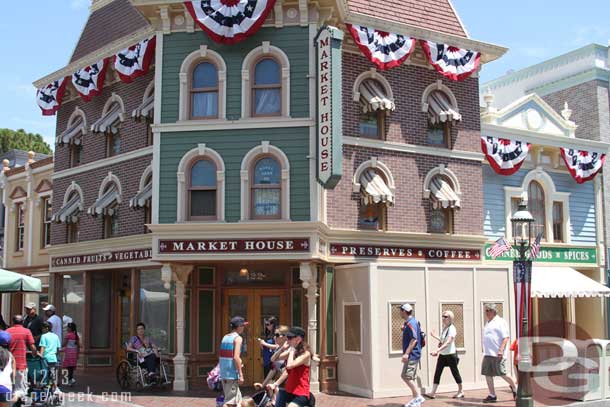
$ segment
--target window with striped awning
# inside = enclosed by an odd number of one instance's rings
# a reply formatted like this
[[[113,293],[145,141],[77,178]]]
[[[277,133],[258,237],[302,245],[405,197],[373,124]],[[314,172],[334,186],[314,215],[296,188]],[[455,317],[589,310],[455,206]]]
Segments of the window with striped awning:
[[[83,119],[81,117],[77,117],[66,129],[65,131],[60,134],[57,138],[56,142],[60,146],[67,144],[70,145],[74,144],[77,145],[81,144],[81,136],[85,134],[86,130]]]
[[[51,218],[52,222],[61,223],[65,223],[69,224],[78,222],[78,216],[79,212],[83,210],[83,207],[80,195],[77,193],[73,193],[69,198],[65,204],[60,208],[58,212],[54,214]]]
[[[460,207],[460,197],[457,195],[449,181],[440,176],[435,176],[430,182],[429,188],[430,190],[430,198],[432,202],[432,207],[435,209],[454,209]]]
[[[387,112],[395,110],[395,103],[388,95],[388,93],[381,83],[373,79],[365,79],[360,85],[358,89],[360,96],[359,102],[363,113],[372,113],[380,111],[385,111]]]
[[[91,131],[97,133],[103,133],[118,134],[119,130],[120,123],[124,121],[124,115],[122,111],[119,103],[114,103],[108,110],[108,111],[99,118],[91,127]]]
[[[93,216],[102,215],[108,215],[112,216],[115,212],[115,208],[119,202],[120,198],[119,191],[116,185],[113,184],[106,189],[106,190],[95,202],[88,210],[88,214]]]
[[[361,197],[363,205],[382,204],[390,206],[394,204],[394,195],[381,175],[371,168],[364,171],[360,177],[360,187]]]
[[[458,111],[456,106],[453,105],[449,97],[445,92],[438,90],[433,90],[428,96],[427,102],[428,106],[428,120],[432,125],[436,125],[447,122],[454,122],[461,121],[462,117]]]
[[[150,123],[153,121],[154,109],[154,92],[150,92],[152,93],[144,99],[141,105],[136,108],[132,113],[132,117],[135,121],[142,122],[146,122]]]

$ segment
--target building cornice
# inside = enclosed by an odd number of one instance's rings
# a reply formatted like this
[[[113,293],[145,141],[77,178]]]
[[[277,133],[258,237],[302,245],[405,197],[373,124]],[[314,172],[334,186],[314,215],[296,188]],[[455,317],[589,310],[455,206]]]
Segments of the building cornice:
[[[173,123],[165,123],[152,125],[153,131],[162,133],[165,132],[201,131],[220,130],[252,129],[257,128],[277,128],[300,127],[309,127],[315,125],[314,119],[304,118],[268,117],[270,118],[248,118],[237,120],[194,120],[180,121]]]
[[[527,94],[533,92],[541,96],[544,96],[558,91],[576,86],[585,83],[596,80],[607,82],[610,82],[610,70],[596,67],[576,74],[532,88],[527,90]]]
[[[150,248],[152,243],[152,235],[148,233],[142,234],[115,238],[95,240],[49,246],[47,249],[49,256],[63,256],[96,253],[103,253],[112,250],[124,250],[144,248]]]
[[[78,174],[101,168],[137,158],[153,154],[153,146],[149,146],[144,148],[104,159],[85,164],[80,165],[76,167],[60,171],[54,173],[52,177],[53,180],[77,175]]]

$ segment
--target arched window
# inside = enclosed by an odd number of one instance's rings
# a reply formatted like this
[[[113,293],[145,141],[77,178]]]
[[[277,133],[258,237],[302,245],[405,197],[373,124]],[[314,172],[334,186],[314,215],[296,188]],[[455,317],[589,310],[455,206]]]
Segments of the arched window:
[[[67,243],[75,243],[79,241],[79,218],[75,216],[73,221],[67,223]],[[67,202],[80,201],[81,197],[78,191],[74,191],[70,193],[67,199]]]
[[[91,130],[95,133],[106,134],[106,157],[111,157],[120,154],[121,150],[121,144],[120,127],[125,118],[125,106],[123,100],[117,94],[113,93],[106,103],[102,112],[102,116],[91,126]]]
[[[429,229],[430,233],[454,233],[454,219],[455,211],[461,207],[461,189],[457,178],[454,173],[443,165],[439,165],[431,170],[426,176],[424,180],[424,192],[423,197],[429,200]]]
[[[111,204],[104,208],[103,215],[103,235],[104,239],[115,237],[118,235],[119,231],[118,207],[118,203],[116,199],[114,199]],[[112,194],[118,193],[118,187],[113,183],[109,183],[105,188],[102,197],[105,197],[107,199],[113,199],[109,198]]]
[[[252,83],[252,116],[268,116],[281,115],[282,97],[281,66],[274,58],[264,57],[257,62],[255,66]]]
[[[255,161],[252,171],[251,196],[251,213],[253,219],[281,219],[281,168],[279,163],[274,157],[266,156]]]
[[[425,89],[422,98],[422,111],[427,113],[427,144],[440,147],[451,148],[451,135],[452,129],[461,119],[456,99],[450,89],[439,80]]]
[[[534,219],[533,228],[533,237],[536,237],[540,233],[542,233],[542,239],[546,241],[547,235],[546,231],[545,198],[545,194],[541,184],[536,181],[531,181],[528,187],[528,201],[527,206]]]
[[[195,119],[218,118],[219,85],[218,70],[216,65],[206,60],[197,64],[192,71],[190,85],[190,118]]]
[[[217,218],[217,168],[213,161],[206,159],[200,159],[193,162],[189,174],[189,197],[188,212],[190,220],[208,220]]]

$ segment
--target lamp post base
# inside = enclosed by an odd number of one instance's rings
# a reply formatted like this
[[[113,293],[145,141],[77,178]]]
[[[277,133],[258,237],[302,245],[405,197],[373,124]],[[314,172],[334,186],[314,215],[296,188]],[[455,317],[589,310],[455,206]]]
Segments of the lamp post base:
[[[516,407],[533,407],[534,403],[531,386],[531,378],[528,372],[518,371],[518,383],[516,403]]]
[[[532,397],[531,396],[519,397],[518,395],[516,402],[516,407],[533,407],[534,405],[534,401]]]

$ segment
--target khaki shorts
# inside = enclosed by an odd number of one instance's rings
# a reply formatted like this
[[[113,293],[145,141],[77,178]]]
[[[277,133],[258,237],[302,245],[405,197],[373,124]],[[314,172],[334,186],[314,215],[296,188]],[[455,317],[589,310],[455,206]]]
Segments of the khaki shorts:
[[[415,380],[417,373],[419,362],[419,360],[410,360],[406,363],[403,363],[403,366],[401,376],[403,380]]]
[[[506,359],[501,359],[501,361],[498,357],[490,356],[484,356],[481,371],[482,376],[488,376],[492,377],[497,376],[506,376]]]
[[[241,393],[239,388],[239,384],[238,380],[223,379],[222,383],[224,394],[224,404],[233,405],[238,405],[242,398]]]

